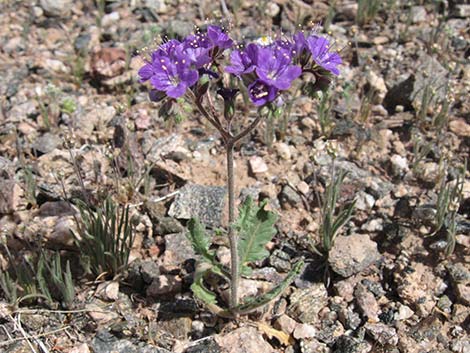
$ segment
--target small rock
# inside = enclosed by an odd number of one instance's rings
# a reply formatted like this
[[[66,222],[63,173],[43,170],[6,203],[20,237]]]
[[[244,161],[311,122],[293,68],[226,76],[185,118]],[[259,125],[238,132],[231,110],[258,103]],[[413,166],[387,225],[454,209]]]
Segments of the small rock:
[[[367,353],[371,352],[372,346],[366,341],[362,341],[356,338],[349,336],[343,335],[338,338],[335,343],[333,349],[332,353]]]
[[[184,352],[185,353],[223,353],[220,346],[217,343],[213,337],[207,337],[204,339],[200,339],[193,343],[191,343],[191,346],[187,348]]]
[[[288,144],[281,142],[277,143],[276,143],[274,147],[277,153],[281,159],[286,160],[290,160],[292,156],[290,149]]]
[[[55,247],[60,249],[74,247],[75,245],[75,239],[73,234],[78,234],[77,226],[75,220],[72,216],[66,216],[58,219],[54,226],[52,233],[50,235],[46,236],[48,241],[48,246]]]
[[[361,190],[356,195],[356,201],[355,208],[359,210],[365,211],[369,210],[373,208],[375,204],[375,198],[371,195]]]
[[[426,21],[427,17],[426,9],[422,6],[412,6],[410,10],[410,14],[412,23],[421,23]]]
[[[406,320],[410,318],[414,315],[414,311],[408,306],[407,305],[399,304],[399,307],[397,312],[395,312],[394,317],[395,320],[398,321],[402,321]]]
[[[275,17],[279,14],[280,10],[280,6],[274,2],[270,2],[266,5],[265,10],[265,14],[270,17]]]
[[[269,262],[272,267],[281,272],[287,272],[289,271],[291,267],[290,260],[290,256],[286,253],[280,249],[276,249],[270,256],[269,258]]]
[[[55,134],[50,133],[46,133],[42,135],[33,143],[32,148],[37,152],[35,153],[44,154],[48,153],[62,145],[63,141],[60,137]]]
[[[51,16],[58,16],[56,17],[64,16],[68,16],[70,13],[73,4],[72,0],[40,0],[40,5],[46,14],[46,15]]]
[[[118,313],[114,311],[112,311],[106,308],[106,306],[97,305],[96,303],[90,303],[85,306],[86,309],[89,316],[99,325],[105,324],[110,322],[118,318]]]
[[[174,294],[180,292],[182,287],[182,281],[179,276],[167,275],[160,275],[154,279],[149,287],[148,287],[146,292],[148,296],[154,298],[158,298],[162,296],[166,296]]]
[[[120,16],[118,12],[112,12],[108,14],[106,14],[104,15],[101,20],[101,23],[103,27],[107,27],[119,21],[120,20]]]
[[[344,327],[348,329],[355,330],[361,325],[362,321],[360,315],[357,313],[350,306],[346,308],[344,308],[337,314],[339,314],[339,318]]]
[[[83,343],[73,347],[68,353],[90,353],[90,351],[88,345],[85,343]]]
[[[317,125],[315,121],[311,118],[310,117],[306,117],[301,120],[301,122],[302,126],[309,129],[313,130],[315,129]]]
[[[21,203],[21,199],[23,195],[23,190],[15,181],[11,180],[0,180],[0,214],[7,214],[12,213],[18,210]]]
[[[377,218],[369,221],[361,226],[361,230],[362,230],[373,233],[382,231],[383,229],[383,219],[379,218]]]
[[[168,10],[165,0],[145,0],[145,6],[151,9],[160,14],[163,14],[167,12]]]
[[[293,337],[296,339],[303,339],[314,338],[316,334],[316,330],[315,327],[309,324],[297,324],[297,325],[293,333]]]
[[[270,344],[265,341],[261,333],[255,327],[246,326],[237,329],[225,335],[219,335],[215,337],[216,342],[222,349],[224,353],[261,353],[274,353],[275,351]]]
[[[314,283],[311,287],[303,289],[296,289],[290,297],[290,304],[288,308],[288,314],[293,318],[303,323],[315,323],[318,319],[318,313],[327,305],[328,295],[324,285],[320,283]]]
[[[452,308],[453,304],[449,297],[446,295],[444,295],[440,297],[437,304],[437,307],[447,314],[449,314],[452,312]]]
[[[115,281],[110,281],[108,282],[104,282],[99,284],[96,290],[96,295],[102,299],[105,300],[110,301],[114,301],[118,299],[119,291],[119,282]]]
[[[369,71],[367,75],[367,81],[372,89],[377,93],[377,98],[376,104],[381,104],[387,92],[387,88],[385,84],[385,82],[383,78],[372,71]]]
[[[470,17],[470,4],[455,4],[453,9],[452,11],[452,15],[456,17],[465,18],[466,18]]]
[[[380,308],[378,303],[373,294],[362,284],[358,283],[354,292],[357,303],[359,308],[365,317],[367,317],[370,321],[377,322],[379,321]]]
[[[183,264],[186,260],[194,258],[196,256],[194,252],[190,242],[184,233],[176,233],[174,234],[169,234],[165,236],[165,251],[163,255],[162,264],[162,271],[169,272],[179,269],[181,264]]]
[[[310,186],[304,181],[300,181],[296,186],[296,187],[304,196],[308,195],[310,191]]]
[[[457,119],[450,122],[449,123],[449,127],[452,132],[461,137],[470,137],[470,124],[469,124],[463,119]]]
[[[393,174],[396,176],[400,176],[406,173],[409,169],[408,162],[406,158],[399,155],[395,154],[390,159]]]
[[[297,207],[302,204],[302,199],[298,193],[292,187],[288,185],[284,185],[280,194],[279,195],[279,199],[283,208],[287,209],[291,207]]]
[[[92,351],[95,353],[172,353],[164,348],[157,347],[143,343],[142,342],[137,344],[125,339],[120,339],[114,336],[110,332],[102,330],[98,332],[92,341],[91,344]]]
[[[47,58],[43,63],[43,67],[47,70],[56,73],[69,73],[70,69],[61,61],[56,59],[51,59]]]
[[[335,243],[329,255],[328,261],[333,271],[344,277],[348,277],[364,270],[381,258],[381,256],[377,249],[377,244],[370,239],[368,235],[354,234],[350,236],[339,236],[336,238]]]
[[[265,173],[269,170],[267,165],[261,157],[257,156],[252,156],[249,160],[249,165],[251,173],[255,174],[260,174]]]
[[[417,263],[413,262],[401,272],[395,272],[394,276],[397,286],[397,291],[399,295],[405,303],[415,309],[420,316],[424,317],[428,315],[436,304],[436,296],[441,296],[447,287],[447,286],[440,277],[434,276],[432,269],[421,263]]]
[[[90,63],[93,75],[98,78],[102,79],[106,79],[115,77],[121,75],[124,71],[126,67],[126,53],[124,49],[115,47],[104,47],[93,53],[91,57]]]
[[[64,201],[47,201],[40,206],[38,213],[38,217],[49,217],[56,216],[60,217],[63,216],[67,216],[75,214],[75,209],[71,206],[70,202]]]
[[[383,345],[387,344],[394,345],[398,344],[398,336],[395,328],[389,326],[382,323],[366,323],[364,326],[368,334],[378,343]]]
[[[296,321],[285,314],[284,314],[279,317],[279,319],[278,317],[274,323],[274,328],[275,328],[284,332],[288,334],[292,334],[296,328],[298,324]]]
[[[170,207],[168,214],[172,217],[179,219],[189,219],[194,217],[199,219],[204,224],[211,227],[219,227],[221,224],[221,220],[225,201],[226,189],[225,187],[206,186],[193,184],[187,184],[181,189]]]
[[[179,340],[185,340],[187,339],[192,328],[192,320],[188,317],[180,317],[178,318],[171,318],[168,320],[163,320],[158,322],[158,330],[160,330],[169,333],[173,337]]]

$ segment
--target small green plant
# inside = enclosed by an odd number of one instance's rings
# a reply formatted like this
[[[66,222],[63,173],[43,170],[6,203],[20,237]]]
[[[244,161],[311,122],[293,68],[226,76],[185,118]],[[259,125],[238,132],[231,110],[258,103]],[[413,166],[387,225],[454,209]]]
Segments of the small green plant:
[[[75,297],[75,292],[72,275],[70,267],[70,263],[68,260],[64,270],[61,264],[61,256],[57,251],[53,257],[47,257],[43,252],[41,255],[38,262],[37,278],[39,286],[43,295],[47,297],[49,302],[52,303],[54,299],[60,300],[62,302],[62,306],[66,308],[71,308]]]
[[[127,268],[130,252],[134,239],[134,232],[129,213],[129,206],[125,207],[116,205],[112,199],[108,197],[101,206],[95,210],[89,205],[81,201],[77,201],[82,221],[76,220],[78,230],[78,234],[73,233],[82,255],[82,264],[84,265],[85,271],[97,276],[105,274],[109,277],[115,276]]]
[[[356,17],[356,21],[361,27],[376,17],[381,7],[382,1],[378,0],[358,0],[358,8]]]
[[[326,187],[326,188],[323,200],[319,200],[321,208],[320,242],[319,246],[312,243],[311,245],[313,250],[318,254],[326,258],[333,247],[335,240],[341,229],[350,219],[354,210],[356,200],[353,201],[337,212],[337,203],[340,193],[342,185],[347,174],[343,169],[336,175],[333,170],[330,182]]]
[[[446,183],[445,176],[442,180],[439,188],[436,209],[435,225],[433,233],[430,235],[434,235],[441,231],[445,227],[447,240],[446,253],[448,256],[452,254],[455,248],[456,240],[455,241],[457,223],[456,219],[458,211],[463,195],[463,185],[465,178],[466,165],[466,160],[464,164],[459,170],[456,180],[452,182]]]
[[[71,114],[75,112],[77,108],[76,102],[71,98],[69,97],[64,97],[66,98],[62,99],[60,108],[61,112],[65,113],[70,115]]]
[[[303,264],[302,260],[298,262],[282,282],[266,293],[260,296],[247,298],[235,307],[224,309],[217,304],[217,296],[204,283],[204,279],[211,274],[218,275],[230,283],[239,280],[233,278],[229,270],[217,261],[214,251],[210,249],[211,243],[202,224],[197,219],[192,219],[188,224],[189,231],[188,236],[194,249],[201,257],[196,273],[194,282],[191,287],[196,297],[203,301],[213,312],[223,317],[232,317],[238,314],[246,314],[259,308],[279,296],[298,274]],[[237,264],[239,265],[236,276],[249,275],[252,271],[248,264],[265,259],[270,254],[264,247],[272,238],[276,232],[275,224],[277,217],[273,212],[265,210],[266,201],[257,206],[249,196],[239,210],[239,215],[233,226],[239,235]]]

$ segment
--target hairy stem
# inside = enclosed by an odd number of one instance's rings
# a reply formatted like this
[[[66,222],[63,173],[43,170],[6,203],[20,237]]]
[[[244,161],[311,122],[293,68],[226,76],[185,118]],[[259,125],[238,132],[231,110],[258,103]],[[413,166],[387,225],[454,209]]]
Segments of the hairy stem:
[[[233,143],[233,138],[225,142],[227,161],[227,178],[229,222],[229,233],[228,233],[230,245],[231,259],[231,285],[230,308],[234,308],[238,306],[239,269],[238,242],[238,238],[233,226],[235,219],[235,201],[234,180]]]

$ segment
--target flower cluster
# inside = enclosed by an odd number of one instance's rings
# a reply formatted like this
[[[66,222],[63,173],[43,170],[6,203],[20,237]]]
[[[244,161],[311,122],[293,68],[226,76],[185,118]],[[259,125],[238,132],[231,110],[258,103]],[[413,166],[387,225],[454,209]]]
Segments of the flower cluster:
[[[331,51],[330,41],[314,32],[306,36],[303,32],[298,32],[291,37],[273,40],[264,37],[260,40],[248,44],[242,49],[234,49],[234,41],[219,26],[208,26],[207,31],[202,34],[190,35],[181,41],[172,40],[164,44],[152,53],[151,59],[140,69],[139,74],[142,82],[149,80],[156,90],[163,92],[169,97],[178,98],[182,96],[191,88],[196,85],[202,75],[207,74],[214,78],[219,78],[218,74],[211,69],[215,66],[221,69],[218,60],[224,58],[223,51],[233,49],[230,56],[230,62],[222,71],[240,78],[246,86],[251,101],[257,106],[262,106],[275,100],[281,92],[290,88],[293,81],[305,73],[313,73],[317,82],[325,78],[329,84],[328,75],[339,75],[338,65],[342,63],[341,58],[338,53]]]

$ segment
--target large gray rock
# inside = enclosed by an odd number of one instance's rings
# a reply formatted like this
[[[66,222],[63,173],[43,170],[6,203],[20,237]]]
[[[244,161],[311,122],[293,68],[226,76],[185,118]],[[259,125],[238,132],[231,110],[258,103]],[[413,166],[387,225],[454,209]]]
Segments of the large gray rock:
[[[221,222],[225,200],[226,188],[224,187],[197,185],[198,184],[186,184],[179,192],[169,210],[169,215],[178,219],[186,219],[197,218],[205,225],[211,227],[217,227],[221,225]]]
[[[365,234],[354,234],[350,236],[338,236],[336,239],[333,247],[329,254],[328,261],[332,270],[343,277],[349,277],[364,270],[374,263],[379,260],[381,256],[377,249],[377,244],[369,238],[369,236]]]
[[[386,94],[383,104],[389,113],[394,113],[397,105],[401,105],[407,110],[414,110],[418,111],[420,107],[424,91],[426,86],[432,87],[435,91],[437,97],[444,97],[447,80],[448,71],[434,58],[424,53],[417,59],[416,66],[409,77],[393,86]]]

